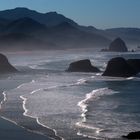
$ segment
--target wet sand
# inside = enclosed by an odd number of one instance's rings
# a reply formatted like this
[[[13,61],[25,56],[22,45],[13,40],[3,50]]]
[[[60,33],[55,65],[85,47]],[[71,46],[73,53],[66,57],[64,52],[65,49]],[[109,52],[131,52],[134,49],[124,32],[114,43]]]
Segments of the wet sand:
[[[23,140],[33,140],[31,139],[36,140],[50,140],[50,139],[42,135],[39,135],[28,131],[23,128],[20,127],[8,121],[3,119],[4,118],[0,118],[0,140],[20,140],[18,139]]]

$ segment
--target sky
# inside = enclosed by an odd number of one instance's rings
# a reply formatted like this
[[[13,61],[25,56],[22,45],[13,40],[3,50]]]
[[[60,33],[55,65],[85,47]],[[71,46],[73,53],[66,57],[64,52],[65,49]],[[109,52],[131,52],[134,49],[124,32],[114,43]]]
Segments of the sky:
[[[108,28],[125,27],[136,27],[140,28],[140,16],[139,18],[140,10],[140,0],[0,0],[0,10],[11,9],[15,8],[16,7],[26,7],[40,12],[47,13],[45,12],[55,11],[67,17],[72,19],[80,25],[93,26],[97,28],[104,29]]]

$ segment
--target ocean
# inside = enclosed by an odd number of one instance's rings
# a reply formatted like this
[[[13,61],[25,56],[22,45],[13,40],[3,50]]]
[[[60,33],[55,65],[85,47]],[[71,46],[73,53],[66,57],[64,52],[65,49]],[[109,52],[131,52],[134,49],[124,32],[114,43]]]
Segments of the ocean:
[[[140,125],[140,85],[140,77],[121,78],[109,77],[105,77],[101,76],[109,60],[114,57],[119,56],[126,58],[140,58],[140,52],[119,53],[99,52],[97,50],[87,49],[82,50],[62,50],[38,52],[29,52],[9,53],[5,54],[8,56],[10,62],[20,70],[20,72],[16,74],[2,75],[0,77],[1,106],[0,116],[30,131],[47,136],[51,139],[76,140],[101,139],[101,140],[110,139],[122,139],[121,136],[127,134],[132,131],[139,131]],[[95,73],[65,72],[71,62],[83,59],[90,59],[93,65],[97,66],[102,72],[100,73]]]

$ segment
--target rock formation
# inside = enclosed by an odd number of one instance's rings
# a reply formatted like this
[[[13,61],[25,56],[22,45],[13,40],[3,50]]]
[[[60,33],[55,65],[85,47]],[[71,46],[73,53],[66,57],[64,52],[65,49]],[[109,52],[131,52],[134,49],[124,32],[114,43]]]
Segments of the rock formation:
[[[127,52],[128,50],[126,45],[124,41],[120,38],[116,38],[114,41],[113,40],[109,46],[109,48],[105,48],[101,49],[101,52]]]
[[[13,67],[8,61],[7,57],[5,55],[1,54],[0,55],[0,74],[6,73],[17,72],[16,68]]]
[[[72,72],[100,72],[100,70],[96,67],[92,66],[90,60],[86,59],[84,60],[82,60],[74,62],[70,64],[68,69],[65,71]]]
[[[128,59],[127,62],[129,65],[135,69],[135,71],[139,73],[140,71],[140,59]]]
[[[113,42],[112,41],[109,47],[109,51],[116,52],[127,52],[128,50],[126,45],[124,41],[120,38],[116,38]]]
[[[132,132],[127,135],[128,136],[122,136],[125,138],[130,139],[134,139],[132,140],[137,139],[137,140],[140,139],[140,131],[136,131],[138,132]]]
[[[136,75],[136,74],[139,72],[135,70],[136,65],[134,68],[133,65],[134,64],[129,65],[130,61],[128,64],[127,60],[123,59],[125,58],[119,57],[115,57],[117,58],[112,58],[108,63],[107,67],[104,73],[103,72],[103,76],[107,76],[120,77],[128,77]]]

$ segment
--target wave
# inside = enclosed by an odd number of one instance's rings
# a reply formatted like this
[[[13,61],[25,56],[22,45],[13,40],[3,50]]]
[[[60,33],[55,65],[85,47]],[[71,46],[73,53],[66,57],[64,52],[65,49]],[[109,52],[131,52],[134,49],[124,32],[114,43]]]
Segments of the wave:
[[[33,65],[29,65],[27,66],[31,69],[38,69],[39,68],[37,64]]]
[[[7,97],[5,96],[7,96],[5,91],[1,94],[3,94],[3,99],[0,103],[0,108],[2,108],[2,104],[7,100]]]
[[[74,82],[69,84],[67,83],[68,84],[57,85],[51,86],[45,89],[43,88],[44,86],[41,88],[36,89],[30,92],[29,94],[33,94],[38,93],[38,91],[51,89],[65,87],[73,86],[77,86],[82,85],[87,83],[91,78],[87,77],[89,78],[82,78]],[[81,105],[82,105],[81,107],[82,109],[82,106],[84,106],[84,103],[85,105],[85,106],[82,111],[83,112],[81,116],[84,120],[85,117],[85,123],[86,121],[86,112],[88,111],[88,107],[87,106],[90,101],[92,101],[93,96],[95,100],[95,94],[97,97],[96,98],[103,95],[100,92],[100,94],[98,93],[100,90],[102,91],[105,91],[104,87],[102,90],[101,89],[99,90],[100,89],[96,90],[93,90],[92,93],[88,93],[86,96],[86,99],[85,99],[81,101]],[[41,123],[38,117],[32,116],[31,117],[28,113],[28,108],[27,110],[26,105],[28,98],[27,99],[24,95],[20,95],[22,96],[18,96],[22,99],[22,104],[24,112],[23,115],[28,117],[36,119],[36,121],[40,126],[44,127],[53,131],[56,137],[58,137],[63,140],[63,138],[58,135],[56,131],[56,130],[50,128]],[[36,83],[36,81],[38,85],[39,81],[32,80],[31,82],[22,84],[17,87],[16,89],[24,88],[24,86],[27,87],[25,86],[32,83]],[[89,129],[90,129],[93,127],[83,124],[84,121],[83,120],[81,124],[79,122],[79,128],[80,126],[81,125],[81,127],[85,127]],[[4,98],[3,102],[7,101],[6,100],[6,94],[4,91],[3,96],[4,94]],[[101,130],[97,128],[96,130],[97,132]],[[97,94],[99,95],[97,96],[96,94]],[[79,104],[80,106],[80,103]]]
[[[29,93],[32,94],[33,94],[37,92],[42,90],[41,87],[40,89],[33,90],[33,91]]]
[[[125,81],[132,80],[136,80],[140,79],[139,77],[130,77],[126,78],[122,77],[115,77],[105,76],[98,75],[94,76],[90,76],[92,77],[90,78],[92,82],[94,80],[95,81]],[[90,80],[89,79],[89,81],[90,81]]]
[[[77,121],[76,126],[80,126],[78,127],[89,129],[96,130],[96,133],[99,133],[104,130],[99,128],[92,126],[82,123],[78,122]]]
[[[101,76],[103,74],[101,73],[96,73],[96,76]]]
[[[99,89],[93,90],[93,91],[87,94],[86,93],[86,98],[83,100],[79,102],[78,101],[78,105],[82,110],[83,111],[82,116],[86,116],[84,114],[89,110],[87,109],[89,104],[91,101],[99,99],[99,97],[103,96],[104,95],[111,95],[115,93],[116,93],[116,92],[110,89],[106,88],[101,88]]]
[[[27,117],[29,117],[37,120],[35,121],[41,126],[48,129],[53,131],[55,135],[58,140],[64,140],[64,138],[62,138],[62,137],[58,135],[56,130],[49,127],[45,125],[40,122],[38,117],[32,116],[28,114],[28,109],[26,107],[27,98],[23,97],[25,96],[20,96],[20,97],[23,101],[23,107],[24,111],[23,115]],[[49,138],[53,139],[52,137]],[[40,134],[42,134],[41,132]],[[54,139],[54,140],[55,140],[56,139]]]
[[[23,100],[22,105],[23,111],[24,109],[23,115],[31,118],[36,119],[37,124],[41,126],[42,127],[46,128],[50,131],[49,132],[51,131],[51,133],[49,137],[48,135],[46,136],[53,140],[64,140],[64,139],[57,135],[57,134],[56,130],[50,128],[46,126],[39,122],[39,118],[28,115],[28,109],[26,107],[26,103],[28,99],[23,96],[18,96]],[[0,117],[3,118],[3,119],[8,121],[22,128],[26,129],[26,130],[37,134],[44,135],[45,135],[44,133],[37,131],[31,130],[25,127],[22,127],[24,126],[18,124],[18,122],[14,121],[13,120],[6,117],[1,114],[1,115]],[[2,94],[3,94],[3,98],[1,102],[0,103],[0,108],[2,108],[2,106],[7,100],[7,94],[6,92],[8,91],[4,91]],[[12,89],[7,92],[14,90],[19,89],[23,87],[27,84],[31,83],[35,83],[37,81],[33,80],[32,81],[28,83],[24,83],[20,85],[13,89]],[[39,89],[35,90],[29,93],[32,94],[33,94],[41,90],[42,89]],[[53,135],[54,137],[54,138],[52,137]]]
[[[25,83],[20,85],[15,89],[19,89],[25,85]]]
[[[24,111],[23,115],[25,115],[25,117],[28,111],[28,109],[26,109],[25,105],[27,100],[28,99],[22,96],[19,97],[23,100],[23,107]]]
[[[83,136],[81,137],[92,139],[101,140],[101,138],[99,138],[91,136],[84,134],[79,131],[80,132],[77,132],[78,137],[79,136]]]
[[[75,84],[76,85],[81,85],[86,83],[88,81],[84,78],[78,80],[77,81]]]
[[[15,89],[19,89],[27,84],[27,83],[24,83],[22,84],[15,88]],[[29,83],[35,83],[37,81],[33,80],[30,82]]]
[[[65,84],[53,86],[51,86],[42,90],[46,91],[52,89],[58,88],[69,87],[82,85],[86,84],[88,80],[84,79],[86,78],[82,78],[78,80],[77,81],[77,82],[69,84]],[[38,89],[39,92],[41,89]]]
[[[3,94],[3,99],[0,103],[0,108],[5,101],[6,103],[7,98],[7,94],[5,93],[8,91],[5,91],[1,94]],[[15,88],[14,89],[10,89],[12,90],[17,89],[19,89],[26,85],[28,83],[22,83],[24,84],[21,84]],[[36,81],[34,80],[30,81],[32,82],[28,82],[30,83],[34,83]],[[8,77],[8,79],[10,78],[12,77]],[[9,90],[9,91],[10,91],[10,90]]]
[[[98,89],[94,90],[91,92],[87,94],[86,93],[86,98],[83,100],[79,102],[78,103],[77,105],[81,108],[82,112],[81,116],[83,119],[82,123],[83,122],[86,122],[86,114],[88,111],[89,102],[94,101],[92,100],[96,100],[101,96],[102,96],[106,94],[106,95],[109,94],[109,95],[113,93],[111,92],[104,92],[110,90],[107,88],[100,88],[102,89]]]
[[[59,139],[64,140],[64,138],[58,135],[56,130],[51,128],[50,128],[39,121],[39,118],[31,115],[29,114],[28,113],[29,110],[26,108],[26,104],[28,100],[28,98],[27,98],[23,95],[20,96],[20,97],[22,100],[22,104],[24,112],[23,115],[28,117],[36,119],[36,122],[40,125],[48,129],[53,130],[53,133],[54,131],[56,137],[59,137]],[[52,89],[64,87],[75,86],[81,85],[85,84],[87,80],[84,78],[82,78],[78,80],[74,83],[68,84],[57,85],[55,86],[51,86],[45,89],[43,87],[41,88],[36,89],[30,92],[29,94],[32,94],[30,95],[37,93],[39,93],[37,92],[43,90],[47,91],[45,90],[50,90]],[[30,83],[33,83],[38,82],[39,84],[39,81],[32,80]],[[18,88],[22,88],[20,87],[25,86],[25,84],[21,84],[23,85],[18,86]]]
[[[89,105],[90,107],[90,103],[96,100],[97,100],[102,96],[107,95],[111,95],[119,92],[115,91],[114,91],[108,88],[99,88],[101,89],[96,89],[89,93],[87,93],[85,99],[84,99],[79,102],[78,103],[77,105],[81,108],[82,112],[81,117],[82,117],[82,121],[76,123],[76,124],[79,128],[83,128],[95,130],[96,133],[100,133],[102,130],[103,132],[103,130],[99,128],[95,128],[94,126],[90,126],[86,124],[87,118],[87,114],[89,110],[88,109]],[[82,134],[79,132],[78,132],[78,133]]]
[[[48,129],[50,129],[54,131],[55,135],[56,136],[62,140],[66,140],[62,137],[58,136],[57,131],[56,130],[49,127],[40,122],[38,116],[36,119],[38,124]],[[52,139],[52,138],[51,137],[51,139]],[[54,140],[55,140],[55,139],[54,138]]]
[[[137,77],[129,77],[125,79],[129,80],[140,81],[140,76],[135,76]]]
[[[132,80],[136,78],[134,77],[130,77],[126,78],[128,80]]]

